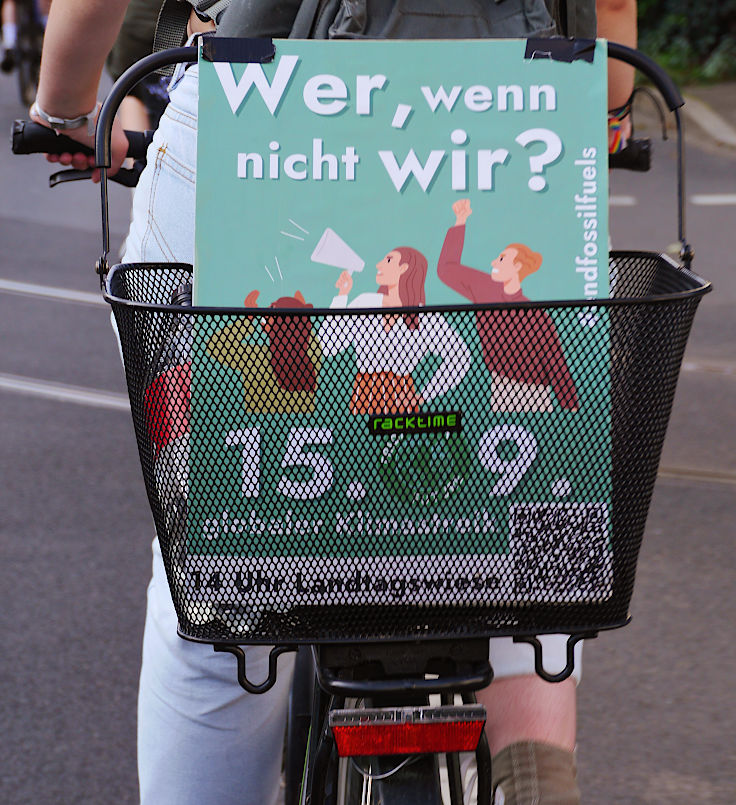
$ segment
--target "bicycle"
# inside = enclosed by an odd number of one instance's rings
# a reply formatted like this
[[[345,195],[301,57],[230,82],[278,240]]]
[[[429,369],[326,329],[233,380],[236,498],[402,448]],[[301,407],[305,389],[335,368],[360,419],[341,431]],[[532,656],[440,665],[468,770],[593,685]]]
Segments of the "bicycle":
[[[196,503],[188,495],[188,441],[177,443],[163,464],[158,454],[156,431],[168,424],[189,424],[188,380],[193,367],[190,334],[195,326],[213,331],[234,319],[276,317],[285,322],[307,318],[318,325],[335,311],[258,311],[197,309],[186,305],[186,285],[191,279],[191,267],[179,265],[108,265],[109,241],[104,165],[109,165],[109,133],[117,102],[138,74],[172,60],[189,60],[194,54],[186,49],[150,58],[118,81],[102,111],[97,140],[97,162],[102,166],[103,252],[98,265],[104,296],[113,308],[120,333],[141,462],[178,613],[180,635],[236,656],[240,686],[257,696],[275,683],[279,655],[299,649],[286,746],[287,802],[442,802],[437,755],[446,754],[451,803],[465,803],[458,751],[476,752],[479,803],[490,799],[490,758],[482,730],[484,715],[473,701],[473,692],[489,684],[488,635],[509,635],[534,647],[537,674],[550,681],[560,681],[572,673],[574,643],[626,624],[637,555],[684,346],[697,305],[710,286],[690,271],[693,254],[684,234],[682,156],[678,167],[679,231],[682,267],[655,253],[613,253],[610,259],[616,270],[616,293],[608,300],[546,304],[555,311],[561,327],[592,310],[607,321],[611,332],[613,402],[611,431],[614,511],[610,530],[611,556],[602,571],[581,564],[574,579],[533,568],[541,554],[521,546],[520,566],[528,568],[525,578],[506,579],[506,600],[481,607],[425,599],[431,606],[384,604],[377,616],[374,605],[283,609],[267,591],[262,610],[256,613],[219,593],[233,569],[224,558],[196,559],[199,576],[185,575],[190,558],[184,526]],[[679,123],[680,94],[655,66],[639,55],[611,44],[610,52],[632,62],[654,80]],[[560,674],[547,672],[538,635],[550,632],[568,633],[568,662]],[[275,644],[266,681],[249,680],[242,644]],[[548,601],[534,594],[534,585],[568,592],[568,602]],[[395,578],[423,581],[421,566],[394,570]],[[600,582],[609,586],[603,600],[587,600],[578,591],[594,589]],[[161,362],[175,335],[179,355],[162,373]],[[443,310],[459,321],[475,315],[476,306]],[[233,404],[232,388],[219,389],[223,404]],[[156,383],[166,372],[184,383]],[[509,600],[511,586],[523,592],[522,601]],[[488,312],[503,318],[509,309],[489,308]],[[441,695],[439,707],[427,702],[429,695]],[[391,578],[384,566],[369,572]],[[467,573],[470,585],[480,571],[477,567]]]
[[[19,95],[21,103],[28,107],[34,102],[38,84],[44,29],[39,13],[37,0],[15,0],[15,8],[17,31],[17,41],[14,53],[14,64],[17,75]]]

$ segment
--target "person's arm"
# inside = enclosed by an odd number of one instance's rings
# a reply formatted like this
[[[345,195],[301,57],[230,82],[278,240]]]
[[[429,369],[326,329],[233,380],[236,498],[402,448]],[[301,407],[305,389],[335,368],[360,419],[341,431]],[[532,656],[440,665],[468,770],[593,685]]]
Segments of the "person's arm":
[[[44,39],[37,103],[46,114],[67,119],[71,119],[89,112],[96,107],[97,91],[105,60],[117,37],[129,0],[53,0]],[[113,129],[111,173],[118,171],[129,145],[121,127],[116,123]],[[80,154],[65,154],[60,157],[49,155],[48,160],[83,169],[94,164],[93,158]],[[64,134],[90,147],[94,147],[94,137],[88,134],[87,126],[78,129],[64,130]],[[44,125],[44,120],[31,111],[31,119]]]
[[[489,277],[482,272],[464,265],[460,262],[464,243],[465,229],[464,224],[457,224],[448,230],[437,265],[438,278],[446,285],[472,302],[477,302],[477,291],[487,285]]]
[[[547,372],[552,387],[560,405],[564,409],[576,413],[579,409],[579,403],[575,384],[565,360],[564,354],[557,331],[550,317],[545,313],[538,321],[539,330],[535,337],[538,342],[538,348],[544,354]]]
[[[622,61],[615,59],[608,59],[608,68],[609,152],[614,153],[624,148],[633,131],[632,126],[630,102],[633,95],[635,76],[635,69]],[[598,36],[633,48],[637,48],[637,0],[596,0]]]
[[[460,262],[464,245],[465,231],[465,225],[472,212],[469,199],[462,199],[451,205],[456,217],[455,226],[451,227],[446,235],[438,262],[437,270],[439,279],[446,285],[472,302],[478,302],[478,293],[487,287],[489,280],[489,275],[464,265]],[[490,301],[484,297],[483,301]]]
[[[633,48],[637,48],[637,0],[597,0],[596,4],[598,36]],[[608,63],[608,109],[615,109],[626,104],[634,88],[634,68],[622,61],[611,59]]]
[[[430,402],[436,398],[442,396],[460,384],[471,366],[471,354],[469,348],[459,335],[447,322],[441,314],[431,314],[427,316],[422,315],[420,326],[426,352],[434,354],[442,359],[442,363],[420,393],[423,402]]]

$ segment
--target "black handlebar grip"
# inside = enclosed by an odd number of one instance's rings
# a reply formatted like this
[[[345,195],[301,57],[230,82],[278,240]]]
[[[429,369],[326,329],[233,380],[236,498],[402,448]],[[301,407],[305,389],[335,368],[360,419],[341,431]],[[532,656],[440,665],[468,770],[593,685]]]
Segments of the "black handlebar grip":
[[[71,153],[83,153],[87,155],[94,155],[94,150],[62,134],[58,134],[50,128],[31,121],[16,120],[13,124],[11,136],[12,152],[16,154],[50,153],[54,154]]]
[[[39,153],[51,153],[55,154],[70,153],[82,153],[88,155],[94,155],[94,150],[62,134],[58,134],[48,127],[36,123],[32,121],[16,120],[13,124],[11,134],[12,153],[19,155]],[[134,159],[141,159],[145,158],[147,148],[153,136],[153,131],[126,131],[124,131],[129,142],[128,155]]]
[[[150,130],[144,131],[136,131],[124,130],[129,143],[127,156],[137,160],[145,159],[147,150],[153,138],[154,132]]]
[[[609,154],[609,167],[615,169],[625,169],[633,171],[644,172],[649,171],[651,166],[651,143],[649,139],[631,139],[623,150],[613,154]]]

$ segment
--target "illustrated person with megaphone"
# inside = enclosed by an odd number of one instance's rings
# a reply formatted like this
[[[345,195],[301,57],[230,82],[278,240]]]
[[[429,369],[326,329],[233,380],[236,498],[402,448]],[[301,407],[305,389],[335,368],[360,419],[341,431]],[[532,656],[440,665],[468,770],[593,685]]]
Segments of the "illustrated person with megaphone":
[[[556,328],[549,314],[543,309],[522,308],[501,311],[480,310],[476,314],[476,325],[482,346],[484,361],[493,378],[492,410],[498,412],[549,412],[553,410],[553,392],[562,408],[574,412],[578,411],[578,398],[574,382],[567,366]],[[437,267],[439,280],[475,304],[512,303],[524,304],[530,301],[522,292],[522,281],[541,267],[543,257],[522,243],[510,243],[491,263],[491,272],[485,272],[463,265],[461,261],[467,220],[472,213],[470,199],[462,199],[452,204],[457,223],[447,231]]]
[[[320,327],[317,335],[324,356],[334,356],[350,347],[354,347],[357,369],[349,409],[354,415],[408,413],[419,412],[420,406],[444,395],[459,385],[469,370],[471,360],[469,348],[439,313],[391,312],[391,308],[424,306],[428,261],[422,253],[412,247],[399,247],[388,252],[376,266],[377,291],[360,294],[348,304],[348,298],[353,285],[352,274],[346,270],[341,273],[336,283],[338,294],[331,303],[330,308],[384,308],[383,314],[328,317]],[[412,373],[428,354],[439,356],[441,364],[421,390],[417,389]]]

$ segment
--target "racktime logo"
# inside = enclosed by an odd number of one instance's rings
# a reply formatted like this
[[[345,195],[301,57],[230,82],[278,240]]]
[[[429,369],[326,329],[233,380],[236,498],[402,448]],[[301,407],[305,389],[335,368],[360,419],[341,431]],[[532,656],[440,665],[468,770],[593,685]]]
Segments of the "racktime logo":
[[[461,412],[432,412],[417,414],[406,413],[385,415],[370,415],[368,421],[368,428],[371,435],[377,436],[390,435],[398,433],[459,433],[461,429]]]

